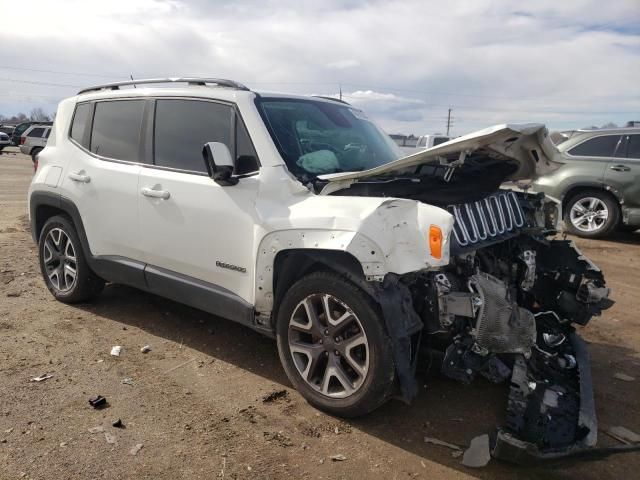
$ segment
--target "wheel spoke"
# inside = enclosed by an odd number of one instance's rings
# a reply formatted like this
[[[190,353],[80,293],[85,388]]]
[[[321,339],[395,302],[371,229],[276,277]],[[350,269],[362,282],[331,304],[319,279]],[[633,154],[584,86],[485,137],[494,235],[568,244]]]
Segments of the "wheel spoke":
[[[366,339],[363,333],[358,333],[339,345],[338,349],[339,349],[344,359],[349,365],[360,377],[364,377],[366,374],[366,360],[368,357],[368,351]],[[352,350],[360,346],[365,346],[365,365],[361,365],[352,355]]]
[[[335,362],[335,366],[333,370],[333,376],[337,379],[344,389],[347,395],[351,395],[355,391],[355,387],[349,378],[343,367],[339,362]]]
[[[587,210],[584,206],[579,203],[576,203],[573,207],[574,210],[582,214],[584,214],[588,211]]]
[[[290,342],[290,349],[292,353],[306,355],[307,361],[304,369],[301,373],[306,380],[310,381],[314,375],[320,359],[324,352],[324,347],[320,344],[307,344],[299,342]]]

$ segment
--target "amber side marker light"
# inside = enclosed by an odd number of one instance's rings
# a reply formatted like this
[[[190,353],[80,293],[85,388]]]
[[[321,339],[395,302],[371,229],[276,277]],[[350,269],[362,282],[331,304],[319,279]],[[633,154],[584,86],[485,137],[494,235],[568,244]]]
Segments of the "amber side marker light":
[[[433,258],[440,259],[442,258],[442,241],[443,237],[440,227],[434,225],[430,225],[429,230],[429,241],[430,253]]]

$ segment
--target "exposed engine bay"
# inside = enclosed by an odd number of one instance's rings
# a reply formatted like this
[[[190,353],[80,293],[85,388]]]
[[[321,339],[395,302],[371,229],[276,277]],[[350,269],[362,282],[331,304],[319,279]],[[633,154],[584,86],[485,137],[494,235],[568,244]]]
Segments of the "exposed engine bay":
[[[555,231],[545,209],[544,197],[509,191],[498,191],[482,199],[446,207],[456,218],[451,247],[451,264],[443,271],[423,272],[402,279],[412,293],[413,305],[423,325],[421,340],[423,348],[444,351],[441,370],[444,375],[468,385],[479,375],[494,383],[510,382],[506,425],[498,430],[492,448],[493,455],[512,462],[525,463],[533,458],[555,458],[559,453],[594,447],[596,440],[596,420],[587,351],[583,341],[576,334],[572,324],[586,325],[592,317],[611,305],[602,272],[579,252],[571,241],[548,239]]]

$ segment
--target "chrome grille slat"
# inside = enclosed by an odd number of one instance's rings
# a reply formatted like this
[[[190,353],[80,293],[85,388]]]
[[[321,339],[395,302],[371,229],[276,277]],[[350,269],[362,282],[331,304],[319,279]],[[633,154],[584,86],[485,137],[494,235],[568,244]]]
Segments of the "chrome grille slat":
[[[525,225],[525,217],[517,195],[513,192],[495,194],[481,200],[472,203],[448,206],[447,209],[455,218],[453,233],[458,246],[463,247],[511,233]]]

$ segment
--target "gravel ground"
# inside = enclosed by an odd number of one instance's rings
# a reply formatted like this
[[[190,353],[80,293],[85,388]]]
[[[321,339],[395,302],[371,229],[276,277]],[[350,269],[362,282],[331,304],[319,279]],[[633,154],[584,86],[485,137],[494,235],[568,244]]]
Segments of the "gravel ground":
[[[465,469],[446,447],[424,443],[424,435],[465,446],[478,434],[491,432],[503,419],[507,393],[506,385],[493,386],[481,380],[469,387],[438,377],[422,378],[423,390],[410,407],[395,400],[365,418],[343,421],[312,409],[289,384],[278,361],[274,342],[238,325],[161,298],[119,285],[108,285],[98,301],[88,305],[68,306],[54,301],[42,282],[26,217],[26,193],[31,174],[31,159],[10,149],[0,156],[0,478],[88,478],[210,479],[215,478],[381,478],[583,479],[630,478],[640,469],[640,453],[615,456],[603,461],[524,470],[494,461],[482,470]],[[577,241],[586,254],[603,268],[617,304],[582,332],[590,343],[600,429],[619,424],[640,433],[640,320],[640,233],[620,235],[609,241]],[[89,407],[88,399],[99,394],[106,397],[110,406],[99,411]],[[54,376],[40,383],[28,380],[45,372]],[[619,371],[637,379],[623,382],[612,376]],[[124,346],[119,358],[108,354],[114,345]],[[601,431],[600,444],[611,445],[617,443]],[[121,419],[126,428],[111,427],[115,419]],[[144,355],[139,348],[148,344],[153,349]],[[337,453],[347,458],[341,462],[330,459]],[[131,454],[132,447],[143,444],[136,456]],[[89,433],[96,426],[104,431]]]

